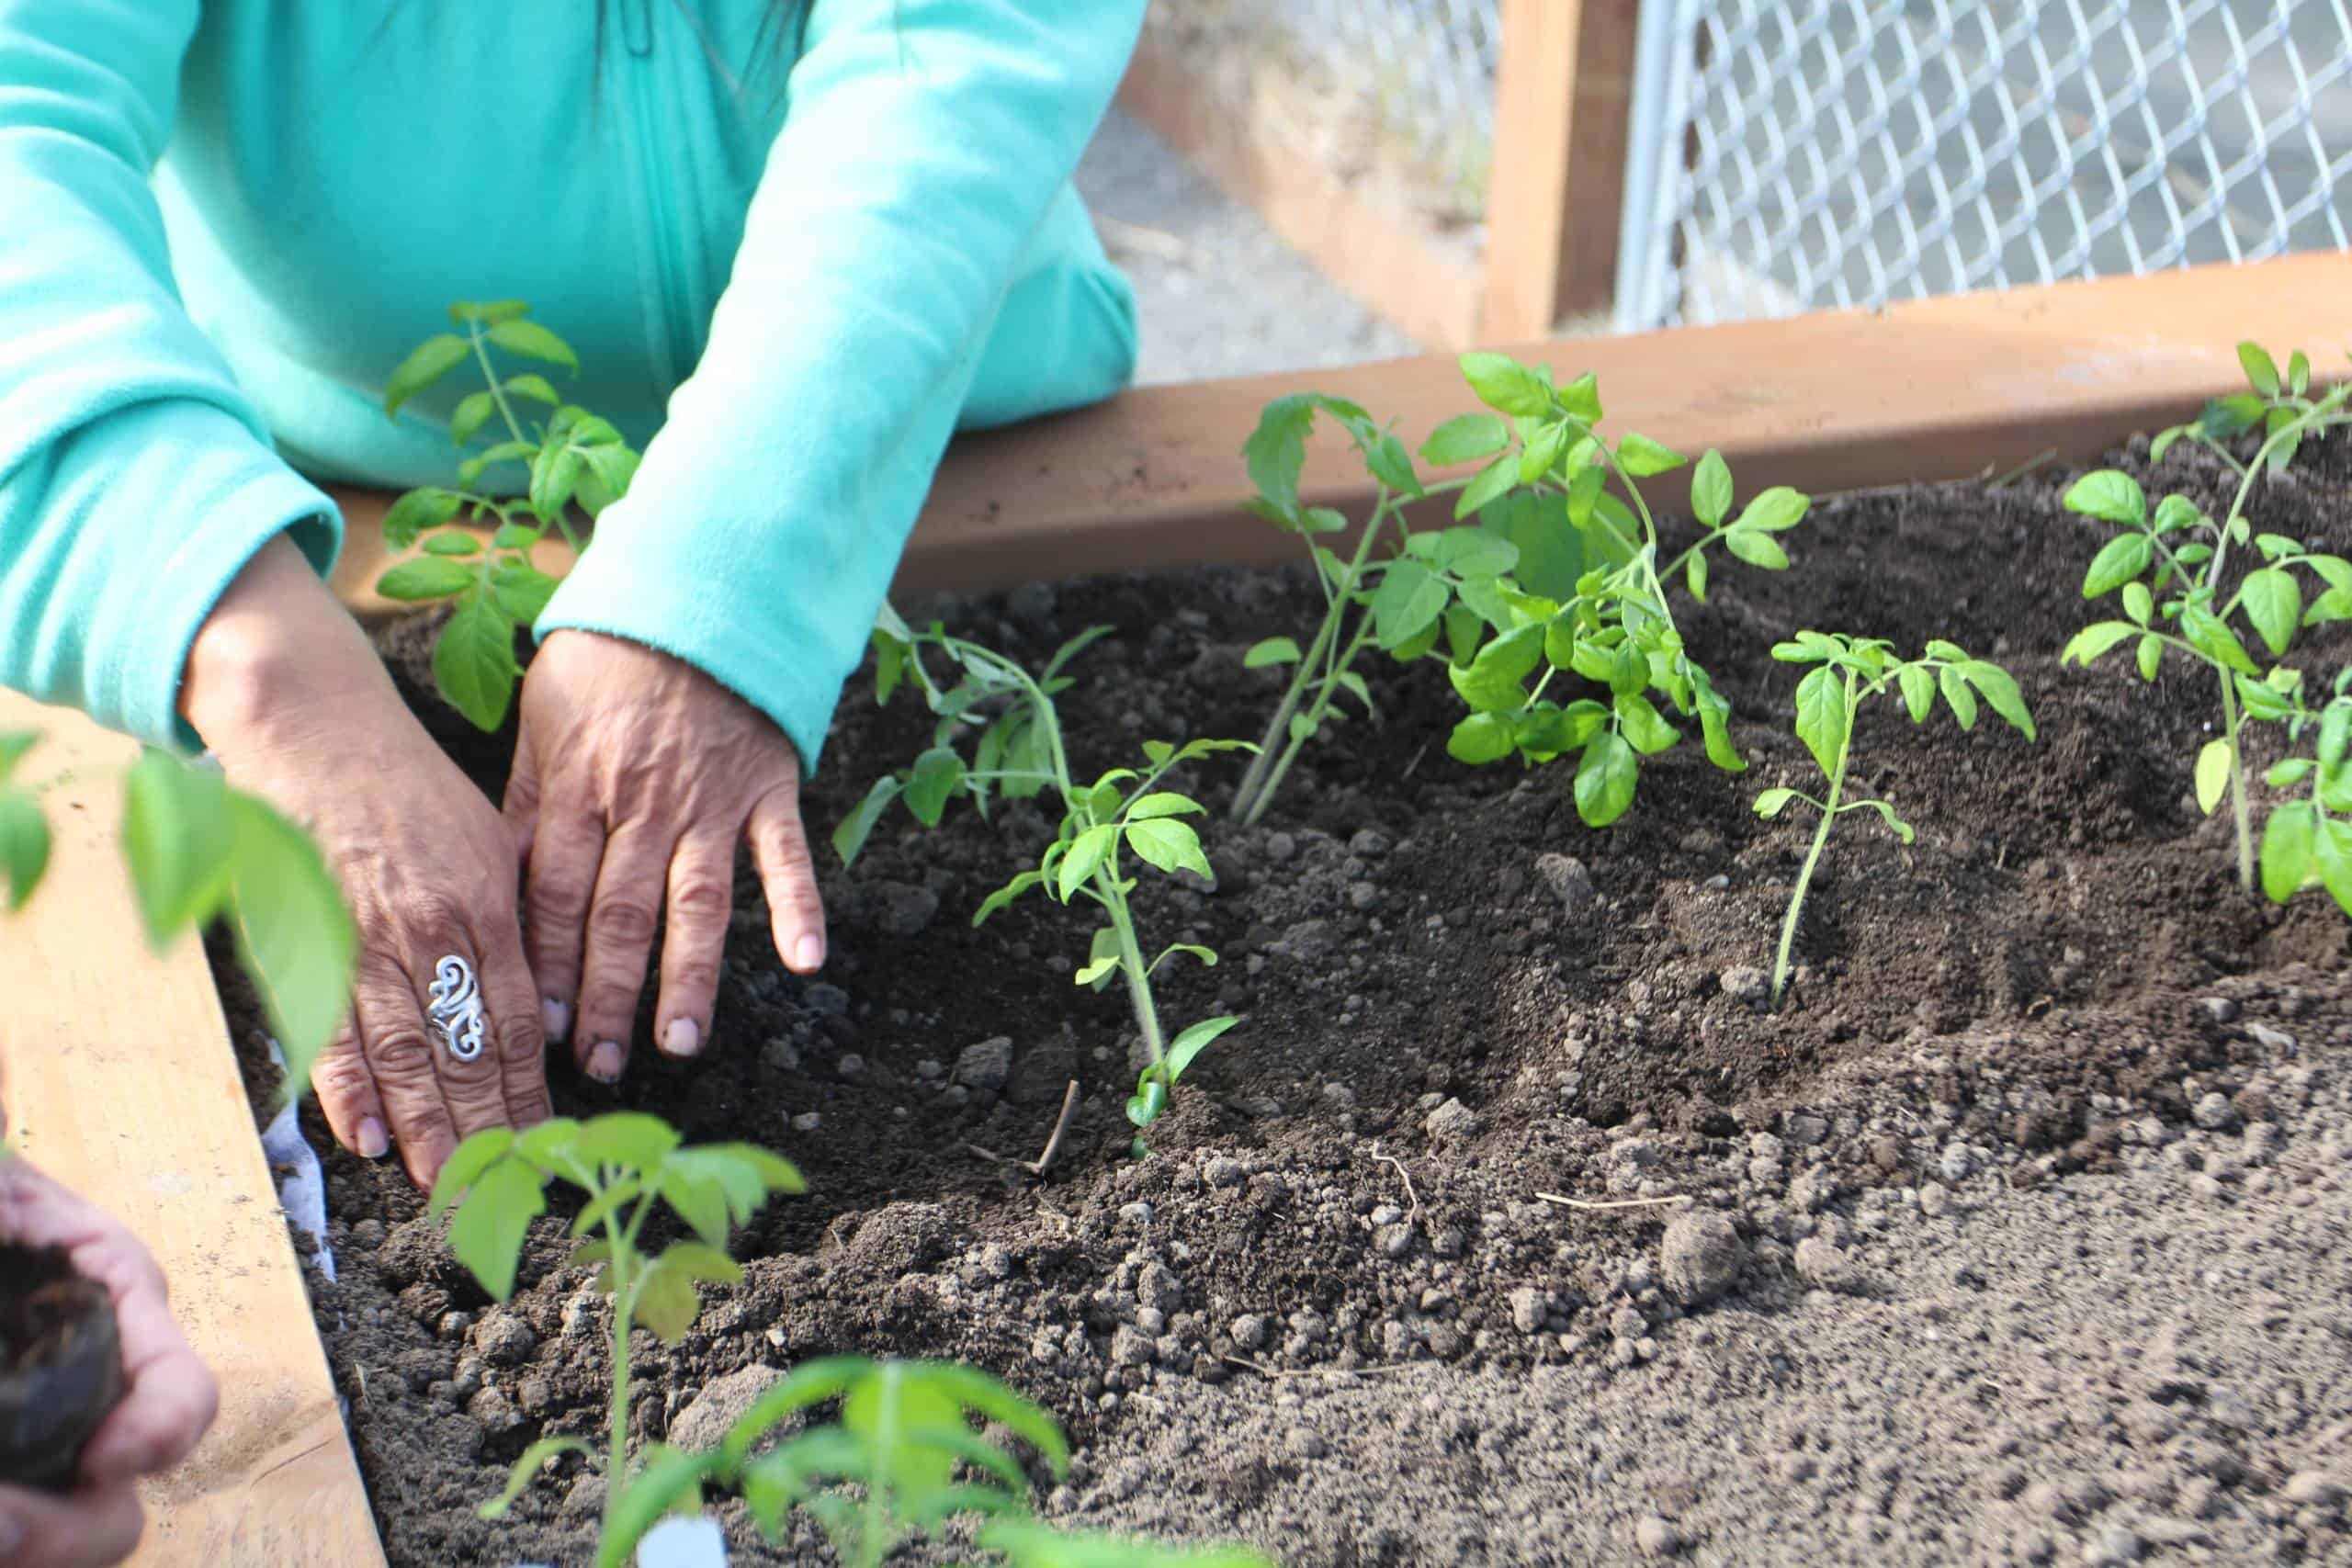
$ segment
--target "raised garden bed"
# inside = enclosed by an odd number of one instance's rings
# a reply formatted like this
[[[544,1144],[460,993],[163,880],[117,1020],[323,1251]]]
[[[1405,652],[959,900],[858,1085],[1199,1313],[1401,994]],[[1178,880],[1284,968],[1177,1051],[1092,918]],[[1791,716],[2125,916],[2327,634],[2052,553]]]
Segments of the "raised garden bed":
[[[652,1109],[694,1140],[750,1138],[797,1160],[810,1191],[773,1205],[741,1240],[748,1282],[715,1295],[676,1351],[640,1343],[639,1438],[707,1431],[745,1369],[839,1351],[962,1359],[997,1371],[1062,1416],[1080,1451],[1057,1517],[1183,1537],[1249,1537],[1291,1563],[1609,1561],[1686,1548],[1703,1561],[1872,1560],[1977,1561],[2133,1538],[2320,1561],[2351,1548],[2324,1475],[2352,1454],[2352,1346],[2341,1337],[2352,987],[2344,916],[2315,890],[2281,910],[2236,889],[2222,815],[2197,810],[2189,765],[2211,721],[2210,678],[2059,668],[2101,531],[2061,507],[2068,470],[1912,487],[1817,502],[1783,575],[1727,569],[1682,629],[1732,705],[1746,778],[1717,773],[1690,741],[1646,762],[1634,811],[1606,833],[1583,829],[1568,796],[1573,767],[1465,769],[1444,755],[1458,705],[1437,665],[1364,664],[1385,722],[1309,749],[1262,824],[1205,827],[1215,888],[1147,880],[1137,908],[1159,939],[1204,942],[1225,964],[1162,972],[1170,1014],[1243,1013],[1244,1025],[1200,1059],[1143,1162],[1126,1157],[1133,1026],[1120,998],[1071,986],[1089,921],[1037,900],[970,929],[971,909],[1051,837],[1046,818],[1020,805],[924,833],[895,817],[826,888],[835,943],[821,984],[780,974],[747,875],[711,1048],[683,1067],[639,1050],[619,1091],[558,1070],[559,1110]],[[595,1482],[542,1483],[494,1526],[472,1515],[532,1437],[598,1428],[606,1382],[599,1313],[552,1234],[529,1252],[514,1304],[488,1310],[398,1170],[331,1156],[328,1190],[342,1282],[319,1288],[321,1319],[391,1562],[579,1561],[594,1537]],[[1242,652],[1320,608],[1305,574],[1226,569],[1094,580],[916,606],[1035,664],[1087,624],[1121,628],[1080,660],[1063,706],[1081,773],[1125,761],[1143,738],[1255,734],[1281,683]],[[1917,843],[1849,831],[1814,886],[1790,1006],[1754,1000],[1810,825],[1752,816],[1758,785],[1809,784],[1773,642],[1805,625],[1956,640],[2018,676],[2041,739],[1865,716],[1860,779],[1919,827]],[[2044,1295],[2053,1202],[2089,1211],[2084,1238],[2129,1234],[2145,1191],[2220,1210],[2267,1304],[2237,1323],[2199,1319],[2186,1240],[2177,1256],[2076,1258],[2062,1310]],[[928,741],[927,714],[874,707],[854,684],[808,809],[821,830]],[[2260,526],[2337,552],[2352,551],[2352,444],[2336,436],[2260,491]],[[1937,1327],[1951,1318],[2045,1338],[2135,1382],[2058,1410],[2008,1381],[2042,1356]],[[507,757],[431,696],[413,624],[384,640],[421,713],[493,796]],[[2226,511],[2220,463],[2184,445],[2154,470],[2142,443],[2113,459],[2148,482]],[[1721,1255],[1660,1238],[1681,1213],[1725,1214],[1740,1235]],[[1042,1181],[1005,1162],[1035,1157],[1074,1077],[1079,1109]],[[1219,812],[1240,768],[1204,763],[1179,781]],[[813,1561],[764,1548],[728,1505],[742,1561]],[[2324,629],[2307,662],[2332,671],[2342,642]]]

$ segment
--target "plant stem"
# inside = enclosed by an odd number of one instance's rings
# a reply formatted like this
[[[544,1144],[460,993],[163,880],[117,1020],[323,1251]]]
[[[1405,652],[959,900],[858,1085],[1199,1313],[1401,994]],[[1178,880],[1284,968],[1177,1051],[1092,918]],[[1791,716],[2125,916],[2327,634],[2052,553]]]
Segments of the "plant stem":
[[[488,389],[514,441],[528,444],[528,440],[504,392],[503,386],[487,355],[484,338],[478,321],[469,323],[469,333],[477,360],[485,378]]]
[[[1148,972],[1136,934],[1132,914],[1108,859],[1095,875],[1098,897],[1107,908],[1118,941],[1120,964],[1133,1010],[1164,1093],[1173,1093],[1165,1075],[1165,1043]]]
[[[1805,897],[1833,826],[1848,765],[1856,715],[1855,675],[1850,669],[1846,672],[1845,688],[1846,723],[1836,762],[1822,806],[1821,818],[1785,915],[1777,953],[1770,995],[1771,1005],[1777,1009],[1783,996],[1792,966],[1792,948]]]
[[[627,1264],[617,1246],[610,1264],[614,1278],[613,1365],[609,1442],[605,1473],[603,1538],[609,1540],[616,1529],[617,1506],[625,1490],[629,1410],[630,1370],[628,1348],[636,1281],[626,1279]]]
[[[1286,738],[1288,723],[1307,686],[1315,681],[1345,616],[1351,595],[1361,577],[1378,536],[1395,506],[1384,486],[1380,501],[1364,528],[1340,582],[1329,589],[1330,604],[1312,643],[1305,652],[1235,795],[1228,816],[1246,824],[1254,823],[1264,810],[1279,780],[1268,779],[1277,750]],[[1329,675],[1323,675],[1323,683],[1329,685]]]
[[[2255,890],[2254,850],[2241,739],[2242,725],[2231,671],[2216,666],[2222,694],[2226,741],[2230,764],[2229,792],[2232,801],[2236,844],[2238,874],[2242,889],[2250,896]]]
[[[1247,813],[1239,818],[1243,826],[1252,826],[1260,819],[1304,746],[1318,733],[1323,716],[1332,705],[1337,677],[1322,682],[1297,734],[1287,738],[1280,755]],[[1355,634],[1339,660],[1339,671],[1346,671],[1371,634],[1372,615],[1368,606],[1360,615]],[[1261,750],[1261,758],[1268,754]]]

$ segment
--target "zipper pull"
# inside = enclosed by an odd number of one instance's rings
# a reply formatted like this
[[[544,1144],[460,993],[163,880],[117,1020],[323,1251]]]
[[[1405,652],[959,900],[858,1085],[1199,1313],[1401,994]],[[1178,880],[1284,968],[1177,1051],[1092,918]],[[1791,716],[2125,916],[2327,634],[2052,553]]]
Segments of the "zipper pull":
[[[650,57],[653,51],[653,36],[649,0],[619,0],[624,39],[629,53],[641,59]]]

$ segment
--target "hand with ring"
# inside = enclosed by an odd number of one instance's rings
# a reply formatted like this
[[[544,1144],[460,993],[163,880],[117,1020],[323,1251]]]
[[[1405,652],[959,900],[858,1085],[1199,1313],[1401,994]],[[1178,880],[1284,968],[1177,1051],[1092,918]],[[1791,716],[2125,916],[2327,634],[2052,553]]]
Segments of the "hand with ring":
[[[522,949],[514,839],[498,812],[409,713],[366,638],[288,540],[278,539],[256,555],[217,605],[190,650],[180,707],[238,786],[265,796],[312,833],[342,884],[361,935],[352,1018],[311,1071],[319,1105],[339,1142],[367,1158],[396,1148],[413,1180],[426,1186],[461,1138],[490,1126],[527,1126],[550,1116],[539,998]]]

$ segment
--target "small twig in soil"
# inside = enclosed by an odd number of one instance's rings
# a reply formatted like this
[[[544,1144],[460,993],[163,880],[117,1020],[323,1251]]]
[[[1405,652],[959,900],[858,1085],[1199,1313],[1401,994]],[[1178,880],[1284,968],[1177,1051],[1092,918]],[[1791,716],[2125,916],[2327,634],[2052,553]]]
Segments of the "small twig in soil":
[[[1374,1161],[1390,1165],[1398,1170],[1410,1203],[1410,1209],[1404,1222],[1409,1226],[1417,1220],[1420,1206],[1409,1172],[1400,1159],[1383,1154],[1379,1142],[1375,1141],[1370,1150],[1370,1156]]]
[[[1425,743],[1416,752],[1399,776],[1406,779],[1411,777],[1428,753],[1429,748]]]
[[[1078,1101],[1080,1086],[1078,1080],[1069,1080],[1064,1101],[1041,1156],[1032,1162],[1009,1158],[983,1146],[973,1144],[966,1145],[969,1153],[991,1163],[1012,1166],[1041,1178],[1057,1153]]]
[[[1676,1205],[1694,1201],[1690,1195],[1672,1195],[1660,1197],[1610,1201],[1590,1201],[1539,1191],[1535,1196],[1540,1201],[1580,1210],[1595,1211]]]
[[[1279,1369],[1272,1368],[1247,1358],[1228,1354],[1219,1358],[1224,1361],[1250,1370],[1268,1379],[1280,1380],[1318,1376],[1358,1377],[1391,1374],[1413,1371],[1419,1363],[1403,1362],[1353,1369],[1336,1368]]]
[[[1989,481],[1987,488],[1993,490],[2002,489],[2028,474],[2054,460],[2059,455],[2056,448],[2048,448],[2014,468]]]

